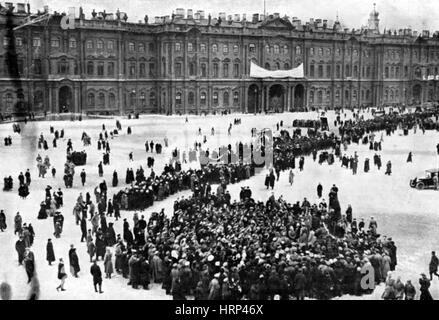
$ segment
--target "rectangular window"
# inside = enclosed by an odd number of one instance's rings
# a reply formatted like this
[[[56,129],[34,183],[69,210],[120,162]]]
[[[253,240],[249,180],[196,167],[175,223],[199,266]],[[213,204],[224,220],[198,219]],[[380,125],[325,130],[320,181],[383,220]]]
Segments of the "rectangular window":
[[[213,76],[214,78],[218,78],[218,70],[219,68],[217,63],[216,62],[213,66]]]
[[[107,46],[108,50],[113,50],[114,48],[114,42],[110,40],[109,42],[108,40]]]
[[[188,43],[188,52],[193,52],[193,44],[192,43]]]
[[[202,43],[201,45],[200,43],[200,52],[205,53],[206,51],[206,44]]]
[[[55,48],[59,48],[60,46],[60,40],[57,38],[52,38],[51,41],[51,47]]]
[[[239,64],[235,63],[234,65],[234,69],[233,73],[234,71],[234,76],[235,78],[239,78]]]
[[[254,53],[256,50],[255,49],[255,45],[254,44],[250,44],[249,47],[249,51],[250,53]]]
[[[229,65],[228,63],[224,63],[223,66],[223,76],[224,78],[228,78],[229,76]]]
[[[33,47],[41,47],[41,39],[38,37],[34,37],[33,40]]]
[[[229,50],[229,46],[226,44],[224,45],[223,46],[223,54],[228,54]]]
[[[70,39],[69,42],[69,47],[72,48],[76,48],[77,44],[75,39]]]
[[[140,43],[138,46],[139,53],[140,52],[142,53],[145,52],[145,47],[143,43]]]
[[[155,65],[154,63],[150,63],[149,66],[149,75],[151,76],[155,76]]]
[[[23,41],[21,37],[17,37],[16,40],[16,45],[17,47],[21,47],[23,45]]]
[[[104,64],[103,62],[99,62],[98,65],[97,70],[98,76],[103,76],[104,74]]]
[[[175,71],[176,77],[181,77],[182,75],[182,64],[180,63],[176,63]]]
[[[108,76],[114,76],[114,70],[115,70],[114,66],[114,62],[109,62],[108,65],[108,70],[107,68],[108,74]]]
[[[312,66],[311,64],[309,73],[310,77],[314,77],[315,75],[315,68],[313,64]]]
[[[135,50],[135,44],[132,42],[130,42],[129,45],[129,52],[134,52]]]
[[[90,39],[88,42],[87,40],[86,47],[88,49],[93,49],[93,43]]]

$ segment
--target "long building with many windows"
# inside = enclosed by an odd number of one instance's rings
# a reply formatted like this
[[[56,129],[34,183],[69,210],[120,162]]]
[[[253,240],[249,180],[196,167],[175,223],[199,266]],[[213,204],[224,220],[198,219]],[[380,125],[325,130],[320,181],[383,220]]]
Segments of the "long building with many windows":
[[[44,12],[31,13],[28,5],[7,3],[0,7],[0,112],[5,115],[16,110],[38,112],[78,112],[118,114],[132,112],[169,114],[234,112],[295,111],[318,107],[335,108],[420,103],[439,100],[439,36],[425,31],[421,33],[408,29],[379,32],[379,13],[374,8],[370,15],[368,25],[356,30],[348,30],[337,20],[333,23],[318,19],[303,23],[297,18],[282,17],[278,14],[245,16],[221,14],[217,17],[205,16],[205,12],[179,9],[172,16],[156,17],[151,21],[147,17],[137,23],[130,23],[126,14],[118,11],[114,14],[94,11],[88,20],[80,7],[79,17],[69,19],[64,14]],[[288,70],[304,64],[304,78],[250,78],[251,61],[268,70]]]

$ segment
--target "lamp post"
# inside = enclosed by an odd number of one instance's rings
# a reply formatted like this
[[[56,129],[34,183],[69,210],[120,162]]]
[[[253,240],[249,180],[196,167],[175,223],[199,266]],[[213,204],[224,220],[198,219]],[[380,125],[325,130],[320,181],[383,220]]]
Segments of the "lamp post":
[[[133,89],[131,92],[134,96],[134,106],[133,104],[134,110],[134,116],[136,112],[136,105],[137,101],[136,96],[136,90]]]
[[[254,112],[256,116],[257,111],[256,110],[257,106],[258,94],[257,96],[258,91],[256,87],[254,89]]]

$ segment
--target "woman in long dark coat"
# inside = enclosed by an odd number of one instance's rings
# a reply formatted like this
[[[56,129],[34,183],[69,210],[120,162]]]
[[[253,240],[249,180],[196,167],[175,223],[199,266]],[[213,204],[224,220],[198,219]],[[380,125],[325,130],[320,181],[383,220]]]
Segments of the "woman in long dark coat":
[[[0,231],[3,232],[7,229],[6,218],[5,214],[3,210],[1,210],[0,213]]]
[[[39,213],[37,218],[40,219],[47,219],[48,217],[46,209],[46,204],[47,203],[43,202],[40,204],[40,208]]]
[[[113,173],[113,177],[112,184],[113,187],[117,187],[118,183],[118,175],[116,171],[116,169]]]
[[[78,272],[80,271],[79,260],[79,259],[76,253],[76,249],[72,247],[69,251],[69,259],[71,271],[74,276],[74,277],[78,277]]]
[[[55,257],[53,246],[53,242],[52,244],[51,239],[48,239],[48,241],[46,247],[46,260],[48,261],[49,265],[56,260]]]

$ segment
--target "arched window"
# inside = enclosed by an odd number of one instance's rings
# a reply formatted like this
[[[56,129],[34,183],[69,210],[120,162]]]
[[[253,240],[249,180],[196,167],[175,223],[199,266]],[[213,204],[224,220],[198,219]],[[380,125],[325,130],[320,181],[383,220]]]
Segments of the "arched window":
[[[311,64],[310,67],[309,73],[310,77],[314,77],[315,75],[315,68],[314,64]]]
[[[239,53],[239,49],[238,45],[234,45],[233,48],[233,50],[234,54],[238,54]]]
[[[206,98],[207,100],[206,95],[206,91],[205,93],[204,91],[200,93],[200,104],[204,106],[205,104],[206,106]]]
[[[98,40],[97,43],[97,49],[103,49],[104,45],[103,41],[102,40]]]
[[[142,77],[146,77],[146,64],[144,63],[140,63],[139,66],[139,76]]]
[[[93,93],[89,93],[87,97],[87,105],[92,107],[95,106],[95,95]]]
[[[370,90],[367,90],[366,93],[366,100],[370,100]]]
[[[341,78],[341,67],[342,66],[338,65],[336,67],[336,78]]]
[[[90,75],[94,75],[94,65],[93,61],[89,61],[87,64],[87,74]]]
[[[318,51],[319,56],[323,56],[323,49],[321,48],[319,48]]]
[[[38,75],[42,74],[42,64],[40,59],[34,59],[33,62],[33,67],[34,73]]]
[[[105,107],[105,97],[104,92],[103,94],[102,92],[98,94],[98,107],[103,108]]]
[[[310,97],[309,95],[310,103],[314,103],[314,91],[310,91]]]
[[[331,91],[328,89],[326,92],[326,101],[328,104],[331,100]]]
[[[152,53],[155,51],[155,47],[153,43],[149,43],[148,49],[149,47],[149,52]]]
[[[270,65],[267,61],[267,63],[265,63],[265,69],[270,70]]]
[[[254,53],[256,50],[255,49],[255,45],[253,44],[249,44],[249,51],[250,53]]]
[[[114,93],[109,93],[109,104],[110,108],[115,108],[116,104],[116,98]]]
[[[229,106],[229,94],[226,90],[223,94],[223,105],[225,106]]]
[[[394,101],[394,93],[393,89],[391,90],[390,91],[390,101]]]
[[[350,70],[350,66],[348,65],[346,65],[346,70],[345,71],[346,77],[349,77],[351,75]]]
[[[285,63],[284,66],[284,70],[289,70],[290,68],[290,67],[288,63]]]
[[[75,38],[70,38],[69,41],[69,47],[71,48],[75,48],[77,47],[77,43]]]
[[[223,62],[223,76],[224,78],[228,78],[229,76],[229,65],[226,61],[224,64]]]
[[[357,100],[357,90],[353,90],[353,100]]]
[[[239,104],[239,93],[238,91],[234,91],[233,96],[233,102],[235,105]]]
[[[213,44],[212,47],[212,52],[214,53],[218,52],[218,45],[217,44]]]
[[[358,77],[358,67],[356,64],[353,69],[354,74],[353,75],[355,78]]]
[[[135,44],[133,42],[129,42],[129,52],[134,52],[135,50]]]
[[[218,105],[218,94],[219,93],[215,92],[213,94],[213,103],[214,105]]]
[[[181,105],[182,100],[182,96],[181,92],[177,92],[175,100],[176,101],[176,105]]]
[[[301,55],[302,53],[301,47],[300,46],[296,46],[295,50],[295,54],[297,55]]]
[[[268,53],[269,55],[270,51],[270,46],[267,44],[265,47],[266,53]]]
[[[280,52],[280,50],[279,45],[274,45],[274,54],[279,54]]]
[[[275,64],[275,66],[276,70],[280,70],[280,65],[277,61]]]
[[[201,66],[201,75],[202,77],[206,77],[207,75],[207,65],[204,63],[202,63]]]
[[[283,48],[283,54],[286,55],[288,54],[289,49],[287,45],[284,45]]]
[[[389,67],[385,67],[385,78],[389,78]]]
[[[189,105],[193,105],[195,102],[195,96],[193,92],[189,92],[188,97],[188,103]]]
[[[387,90],[385,90],[385,101],[388,101],[389,97],[389,91]]]
[[[340,90],[336,90],[335,94],[335,98],[336,102],[340,102]]]
[[[326,76],[327,78],[331,78],[332,74],[331,73],[331,65],[328,64],[326,68]]]

